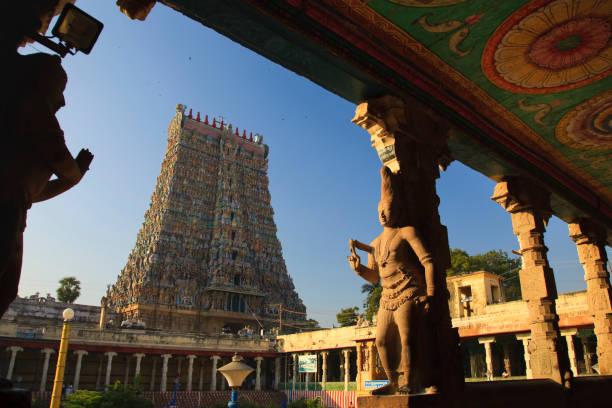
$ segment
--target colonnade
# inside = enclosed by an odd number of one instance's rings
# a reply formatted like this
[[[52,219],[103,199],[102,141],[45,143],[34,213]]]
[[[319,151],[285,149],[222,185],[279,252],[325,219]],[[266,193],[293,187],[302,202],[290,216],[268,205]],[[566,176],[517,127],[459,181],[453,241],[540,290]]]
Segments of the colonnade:
[[[489,336],[476,338],[478,344],[482,346],[484,350],[485,374],[489,379],[500,374],[501,371],[506,372],[508,376],[515,375],[524,376],[529,379],[534,378],[532,367],[532,352],[530,352],[531,333],[521,333],[513,335],[505,335],[500,343],[502,351],[503,367],[496,367],[495,362],[500,360],[495,358],[493,346],[500,339],[495,336]],[[567,328],[560,331],[561,335],[566,346],[567,354],[567,359],[573,376],[584,374],[592,374],[594,370],[592,362],[594,351],[589,340],[588,330],[586,335],[577,328]],[[509,342],[516,341],[516,346],[520,345],[524,361],[524,373],[512,364],[517,361],[511,350],[513,348]],[[581,354],[583,361],[579,361],[576,343],[579,343],[581,350]],[[464,348],[468,358],[471,362],[473,356],[470,352],[470,347]],[[473,373],[477,371],[475,367],[469,367]]]
[[[329,379],[328,364],[328,359],[330,351],[317,351],[291,354],[292,365],[291,384],[292,389],[298,389],[297,381],[299,376],[299,355],[317,354],[317,373],[304,373],[305,387],[307,387],[310,382],[311,375],[314,374],[315,383],[319,377],[320,379],[321,388],[325,389]],[[351,380],[351,353],[355,350],[352,348],[337,349],[341,357],[338,363],[338,370],[341,376],[341,380],[344,390],[348,392],[350,382],[354,381],[358,381],[358,373],[355,379]],[[319,356],[321,363],[319,367]],[[356,357],[359,358],[359,353]]]
[[[107,351],[100,355],[97,375],[96,388],[110,387],[112,378],[117,375],[113,371],[113,364],[120,356],[125,358],[125,370],[122,383],[127,384],[141,376],[143,363],[148,357],[153,359],[150,372],[150,391],[156,390],[157,381],[159,381],[159,391],[167,391],[171,389],[168,382],[170,360],[178,358],[177,370],[180,374],[182,361],[187,360],[187,375],[183,390],[188,391],[194,391],[194,364],[196,360],[205,361],[211,360],[210,383],[209,391],[216,391],[220,382],[220,390],[226,389],[226,380],[217,374],[222,357],[218,355],[202,356],[191,354],[178,356],[171,354],[148,354],[142,353],[126,354],[113,351]],[[43,357],[42,369],[40,371],[40,378],[36,390],[42,392],[48,391],[47,386],[50,379],[49,369],[52,363],[51,358],[57,351],[51,348],[44,348],[39,350]],[[78,349],[71,352],[74,357],[74,371],[70,380],[75,391],[81,387],[81,376],[83,364],[90,352]],[[15,377],[15,368],[19,363],[18,353],[25,351],[23,347],[17,346],[8,346],[5,351],[10,352],[6,377],[9,381]],[[261,390],[263,386],[263,367],[264,357],[257,355],[254,359],[255,363],[255,390]],[[274,389],[279,389],[280,377],[281,357],[275,357]],[[203,390],[205,379],[204,364],[200,364],[198,389]],[[155,374],[158,370],[157,363],[161,358],[161,371],[159,377]],[[130,375],[130,367],[134,367],[133,375]]]

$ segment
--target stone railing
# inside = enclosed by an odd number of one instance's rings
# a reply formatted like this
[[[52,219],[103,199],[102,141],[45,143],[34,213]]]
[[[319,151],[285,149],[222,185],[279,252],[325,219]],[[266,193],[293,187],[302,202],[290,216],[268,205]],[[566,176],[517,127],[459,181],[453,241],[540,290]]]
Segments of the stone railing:
[[[72,324],[71,339],[72,344],[93,345],[101,345],[134,347],[171,348],[217,351],[221,350],[236,351],[244,350],[264,352],[274,350],[275,341],[268,339],[222,336],[181,334],[177,333],[131,329],[111,329],[99,330],[87,325]],[[28,340],[51,340],[58,341],[61,333],[61,325],[49,325],[43,328],[29,325],[25,321],[13,322],[0,320],[0,337],[4,337]]]

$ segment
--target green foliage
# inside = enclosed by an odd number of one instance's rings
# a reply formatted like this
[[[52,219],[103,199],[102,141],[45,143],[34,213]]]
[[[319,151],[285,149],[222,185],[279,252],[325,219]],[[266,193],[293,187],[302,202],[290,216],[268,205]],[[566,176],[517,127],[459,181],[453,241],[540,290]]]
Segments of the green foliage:
[[[320,325],[318,321],[314,319],[310,319],[306,320],[307,329],[319,329],[320,327]]]
[[[341,309],[337,315],[337,321],[341,327],[351,326],[356,324],[358,316],[357,311],[358,313],[359,307],[353,307],[351,308],[345,308]]]
[[[102,392],[93,391],[85,390],[78,390],[72,394],[67,397],[64,402],[64,408],[96,408],[100,407],[100,401],[102,398]]]
[[[293,401],[288,404],[288,408],[322,408],[323,406],[320,399],[319,398],[311,400],[301,399]]]
[[[73,303],[80,295],[80,281],[75,277],[71,276],[69,277],[65,277],[59,280],[59,286],[56,292],[57,293],[57,297],[60,302]]]
[[[516,300],[521,298],[520,285],[518,274],[521,264],[520,258],[510,258],[506,252],[499,250],[493,250],[483,253],[470,256],[466,251],[455,248],[451,250],[451,267],[448,271],[449,276],[483,270],[502,276],[504,279],[503,283],[505,296],[507,300]]]
[[[364,315],[366,319],[371,322],[378,311],[382,289],[381,284],[372,285],[374,284],[363,284],[362,287],[362,293],[366,293],[366,298],[363,305],[364,309]]]
[[[128,386],[126,387],[117,383],[112,387],[104,392],[80,390],[68,396],[64,403],[64,408],[153,408],[154,404],[150,401],[145,399],[138,391]]]

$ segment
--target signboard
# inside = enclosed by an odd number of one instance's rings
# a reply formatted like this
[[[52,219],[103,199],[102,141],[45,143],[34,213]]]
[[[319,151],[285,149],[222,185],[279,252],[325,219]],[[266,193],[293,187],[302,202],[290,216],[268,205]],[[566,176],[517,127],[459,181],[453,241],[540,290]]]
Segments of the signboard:
[[[371,391],[379,388],[388,384],[390,382],[387,380],[364,380],[364,389],[368,391]]]
[[[298,355],[298,363],[299,373],[317,373],[317,355]]]

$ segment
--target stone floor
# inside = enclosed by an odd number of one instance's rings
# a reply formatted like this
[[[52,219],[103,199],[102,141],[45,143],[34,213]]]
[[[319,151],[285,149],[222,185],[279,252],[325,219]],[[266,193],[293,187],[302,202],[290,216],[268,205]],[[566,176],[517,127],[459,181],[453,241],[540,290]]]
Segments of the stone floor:
[[[357,398],[357,408],[485,408],[529,408],[533,407],[542,408],[552,407],[557,408],[605,408],[612,407],[612,376],[592,376],[576,378],[570,390],[565,390],[557,384],[548,380],[526,380],[483,382],[471,382],[466,384],[463,394],[457,396],[450,401],[446,401],[425,395],[397,396],[370,396]]]

